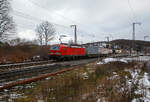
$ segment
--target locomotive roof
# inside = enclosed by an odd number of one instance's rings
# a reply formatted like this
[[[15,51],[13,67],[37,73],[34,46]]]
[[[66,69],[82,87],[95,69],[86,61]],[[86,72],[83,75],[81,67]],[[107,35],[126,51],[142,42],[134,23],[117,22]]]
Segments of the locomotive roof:
[[[66,47],[78,47],[82,48],[81,44],[80,46],[78,45],[73,45],[61,44],[54,44],[56,45],[51,45],[53,46]]]
[[[63,47],[67,47],[67,45],[61,44],[56,44],[51,46],[58,46]]]

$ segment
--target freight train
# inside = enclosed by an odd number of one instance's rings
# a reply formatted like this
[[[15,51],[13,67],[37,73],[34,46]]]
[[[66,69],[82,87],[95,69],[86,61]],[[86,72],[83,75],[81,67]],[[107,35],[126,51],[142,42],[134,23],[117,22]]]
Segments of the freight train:
[[[95,46],[86,46],[86,47],[79,45],[75,45],[59,44],[55,44],[57,45],[52,45],[50,48],[49,53],[49,57],[50,59],[61,60],[70,60],[84,58],[89,58],[101,56],[107,56],[113,53],[113,50],[108,48],[106,48]]]

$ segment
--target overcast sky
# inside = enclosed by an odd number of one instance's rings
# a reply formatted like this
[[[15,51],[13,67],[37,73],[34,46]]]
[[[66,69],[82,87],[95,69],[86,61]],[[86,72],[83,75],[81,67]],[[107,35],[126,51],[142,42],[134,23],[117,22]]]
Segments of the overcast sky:
[[[34,30],[35,30],[36,25],[40,23],[44,20],[48,20],[49,22],[53,23],[57,31],[56,40],[51,42],[54,43],[58,42],[58,37],[62,34],[67,35],[67,37],[63,39],[63,42],[67,42],[70,39],[74,39],[73,30],[74,29],[70,27],[70,25],[75,24],[77,25],[78,42],[81,43],[97,41],[102,41],[106,40],[106,36],[110,36],[110,40],[115,39],[131,39],[132,37],[132,23],[135,22],[141,22],[142,26],[136,25],[136,39],[141,40],[143,40],[145,35],[149,35],[150,36],[150,0],[12,0],[12,4],[13,12],[14,19],[17,25],[18,36],[22,38],[30,39],[34,39],[36,38]],[[150,38],[147,38],[148,42]]]

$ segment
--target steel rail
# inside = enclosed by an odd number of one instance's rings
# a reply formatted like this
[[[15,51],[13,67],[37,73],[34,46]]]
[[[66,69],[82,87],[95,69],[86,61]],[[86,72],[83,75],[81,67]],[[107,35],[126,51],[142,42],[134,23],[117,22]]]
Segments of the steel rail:
[[[37,68],[37,66],[30,68],[20,71],[12,71],[14,72],[0,74],[0,79],[4,81],[10,81],[5,78],[12,78],[14,76],[26,74],[31,74],[31,75],[35,73],[37,73],[34,75],[39,77],[37,77],[31,78],[19,81],[13,82],[8,84],[4,84],[1,88],[0,86],[0,91],[4,90],[2,89],[10,88],[17,85],[29,83],[35,81],[40,80],[42,79],[50,76],[55,75],[71,70],[75,69],[73,68],[69,68],[67,67],[77,66],[83,64],[85,64],[91,62],[96,61],[96,59],[89,59],[87,60],[88,59],[84,60],[75,61],[63,62],[62,64],[62,62],[51,64],[50,64],[46,66],[42,66],[44,67],[38,66]],[[41,73],[44,72],[44,74]],[[40,75],[40,76],[37,75],[41,74]],[[48,73],[50,74],[47,74]],[[4,80],[5,79],[7,80]]]

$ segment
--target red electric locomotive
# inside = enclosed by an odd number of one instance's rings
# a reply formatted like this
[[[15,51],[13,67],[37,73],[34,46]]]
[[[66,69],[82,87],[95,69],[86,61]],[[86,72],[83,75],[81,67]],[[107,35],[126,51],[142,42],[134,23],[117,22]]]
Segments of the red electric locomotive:
[[[81,58],[86,56],[86,49],[81,46],[73,46],[62,44],[55,44],[57,45],[53,45],[51,46],[49,51],[50,59],[66,60],[69,59],[67,60],[71,59],[74,59]]]

